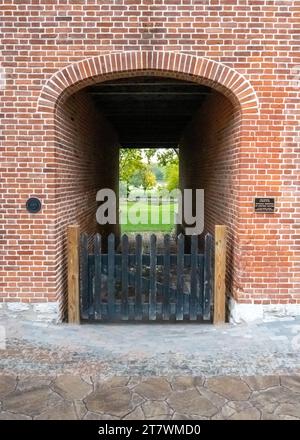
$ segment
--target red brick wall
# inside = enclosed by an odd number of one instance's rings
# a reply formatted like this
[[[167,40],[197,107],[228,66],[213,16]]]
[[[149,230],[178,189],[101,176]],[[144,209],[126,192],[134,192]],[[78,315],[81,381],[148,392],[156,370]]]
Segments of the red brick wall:
[[[97,224],[96,217],[98,202],[96,202],[96,194],[99,189],[108,187],[115,189],[118,184],[118,138],[112,127],[101,113],[95,107],[90,96],[83,90],[74,94],[62,105],[58,106],[56,113],[56,171],[55,190],[57,225],[55,232],[57,269],[57,290],[60,298],[66,298],[63,294],[66,290],[66,272],[65,268],[66,258],[66,227],[71,224],[79,224],[82,231],[89,233],[99,232],[103,234],[103,229]]]
[[[293,68],[299,64],[299,24],[300,4],[298,0],[208,1],[154,1],[133,0],[93,2],[67,0],[63,2],[46,0],[42,2],[2,0],[0,4],[1,24],[1,64],[6,74],[6,88],[0,93],[1,141],[1,191],[0,284],[2,301],[54,301],[61,292],[60,214],[61,202],[56,196],[56,174],[59,168],[60,152],[54,133],[54,103],[65,88],[70,95],[87,83],[117,76],[120,68],[125,76],[140,71],[198,81],[217,89],[241,105],[241,114],[238,185],[237,241],[235,245],[239,265],[235,267],[235,296],[242,302],[300,302],[299,181],[299,80],[295,85]],[[253,214],[253,197],[266,195],[278,198],[276,215]],[[39,214],[29,215],[23,207],[30,194],[42,198],[43,208]],[[106,58],[102,55],[120,53]],[[66,66],[79,62],[74,68]]]

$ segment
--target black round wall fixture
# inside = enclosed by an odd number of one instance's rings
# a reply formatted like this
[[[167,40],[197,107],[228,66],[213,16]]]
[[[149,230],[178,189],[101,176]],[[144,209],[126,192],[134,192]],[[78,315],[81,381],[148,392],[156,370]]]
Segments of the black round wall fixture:
[[[26,203],[26,208],[28,212],[32,213],[36,213],[40,211],[41,209],[41,202],[38,198],[32,197],[28,199]]]

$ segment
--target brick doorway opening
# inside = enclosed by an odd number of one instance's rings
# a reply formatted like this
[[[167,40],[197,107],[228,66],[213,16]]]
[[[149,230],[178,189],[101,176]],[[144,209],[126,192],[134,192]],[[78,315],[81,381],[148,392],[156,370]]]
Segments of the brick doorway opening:
[[[99,82],[83,88],[69,96],[56,110],[57,173],[56,199],[58,203],[60,215],[59,233],[63,233],[68,224],[75,222],[88,234],[99,232],[106,238],[112,231],[117,237],[120,233],[120,224],[99,226],[96,221],[97,202],[95,193],[102,188],[111,188],[118,196],[119,182],[119,151],[120,147],[135,148],[179,148],[180,189],[204,189],[205,205],[204,231],[203,236],[208,232],[214,234],[215,224],[227,224],[229,233],[229,261],[232,261],[236,223],[238,165],[239,111],[227,97],[211,87],[194,82],[156,75],[140,75]],[[232,264],[228,265],[228,284],[232,282]],[[186,227],[182,224],[176,232],[184,232]],[[64,283],[64,272],[62,272],[62,283]]]

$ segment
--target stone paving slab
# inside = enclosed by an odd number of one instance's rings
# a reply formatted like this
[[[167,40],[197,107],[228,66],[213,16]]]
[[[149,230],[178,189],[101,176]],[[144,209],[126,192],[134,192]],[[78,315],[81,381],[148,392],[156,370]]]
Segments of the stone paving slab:
[[[0,420],[156,420],[259,420],[263,419],[274,420],[300,420],[300,376],[213,377],[215,378],[177,376],[155,377],[111,377],[105,380],[90,376],[89,381],[79,375],[63,374],[48,379],[35,376],[27,377],[8,375],[0,375],[1,392],[0,403]]]
[[[91,376],[98,376],[102,378],[109,376],[167,376],[172,375],[196,377],[201,376],[267,376],[300,373],[300,317],[269,322],[254,323],[250,325],[233,325],[227,324],[216,327],[210,324],[114,324],[110,325],[100,324],[86,324],[79,326],[63,324],[58,325],[24,321],[0,316],[0,321],[6,332],[6,349],[0,351],[0,371],[8,373],[47,376],[62,374],[79,374],[87,379]],[[65,389],[57,389],[60,395],[70,392],[72,386],[71,382]],[[85,386],[83,390],[76,390],[80,396],[86,391]],[[251,386],[259,386],[253,382]]]

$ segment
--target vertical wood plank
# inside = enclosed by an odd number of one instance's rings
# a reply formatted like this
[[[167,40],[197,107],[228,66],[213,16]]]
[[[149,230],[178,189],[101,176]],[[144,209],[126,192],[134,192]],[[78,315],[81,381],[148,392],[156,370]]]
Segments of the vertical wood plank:
[[[101,319],[101,290],[102,274],[101,247],[101,238],[100,234],[96,234],[94,238],[94,289],[95,311],[95,318]]]
[[[149,302],[149,320],[156,320],[156,286],[157,288],[156,279],[156,266],[157,262],[156,251],[156,235],[152,234],[150,238],[150,279]]]
[[[170,272],[171,268],[170,263],[170,236],[171,235],[167,234],[164,237],[164,260],[163,281],[164,285],[163,286],[163,320],[169,320],[170,314],[170,294],[169,290],[170,286]]]
[[[210,312],[212,296],[212,238],[211,234],[207,233],[205,237],[204,261],[204,277],[203,300],[203,320],[210,320]]]
[[[200,254],[202,255],[198,255],[198,295],[197,308],[197,312],[198,318],[202,318],[203,316],[203,312],[204,292],[204,254]]]
[[[190,278],[191,276],[190,283],[190,293],[189,297],[190,301],[189,306],[189,320],[197,320],[197,311],[198,291],[197,289],[198,285],[197,280],[198,258],[198,236],[194,234],[191,238],[191,269]]]
[[[139,233],[136,236],[136,260],[135,283],[135,319],[138,320],[142,320],[142,313],[143,315],[142,306],[142,237]]]
[[[112,319],[114,318],[115,310],[115,236],[112,232],[108,237],[108,305],[107,310],[108,314],[107,315],[108,319]]]
[[[94,309],[95,304],[94,293],[95,295],[94,282],[94,277],[95,273],[94,270],[95,269],[94,262],[94,256],[92,255],[88,255],[88,316],[89,320],[93,320],[95,316],[95,307]]]
[[[225,299],[226,289],[225,285],[226,265],[226,225],[216,225],[215,230],[215,270],[214,293],[214,303],[213,324],[225,323]]]
[[[68,264],[68,323],[79,324],[80,322],[80,303],[79,274],[79,254],[80,234],[78,225],[70,225],[67,230],[67,242]]]
[[[128,277],[129,265],[128,256],[129,250],[128,237],[126,234],[122,236],[122,291],[121,314],[121,319],[126,320],[128,320],[129,309],[128,304]]]
[[[88,238],[86,233],[82,233],[80,237],[80,290],[81,304],[82,312],[85,313],[88,311]]]
[[[177,281],[176,304],[176,320],[183,320],[183,299],[184,277],[184,236],[183,234],[179,234],[178,238],[177,247]]]

